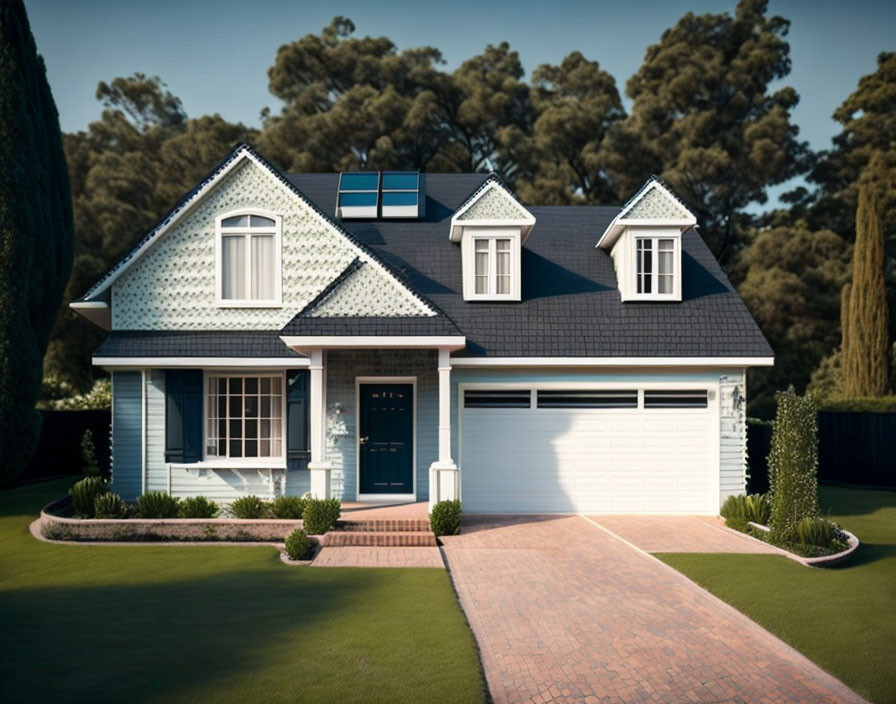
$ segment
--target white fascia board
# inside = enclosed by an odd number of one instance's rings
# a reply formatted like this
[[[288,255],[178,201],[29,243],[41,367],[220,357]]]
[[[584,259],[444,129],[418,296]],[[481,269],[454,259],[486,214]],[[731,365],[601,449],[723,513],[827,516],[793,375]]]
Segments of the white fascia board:
[[[461,336],[348,336],[281,336],[281,340],[289,347],[299,351],[317,349],[405,349],[442,348],[452,350],[463,349],[466,345],[466,338]]]
[[[310,360],[306,358],[263,358],[241,357],[96,357],[92,358],[92,365],[108,369],[187,368],[260,368],[272,369],[301,368],[310,366]]]
[[[476,358],[452,357],[450,361],[453,367],[665,367],[742,367],[773,366],[775,357],[512,357]]]
[[[69,303],[69,307],[84,318],[93,323],[102,329],[107,331],[111,329],[111,309],[109,304],[103,301],[75,301]]]

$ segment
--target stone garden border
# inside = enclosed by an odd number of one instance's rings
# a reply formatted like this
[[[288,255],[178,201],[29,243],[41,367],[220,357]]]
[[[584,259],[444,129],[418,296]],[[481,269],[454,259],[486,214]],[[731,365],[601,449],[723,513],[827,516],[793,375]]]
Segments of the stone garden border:
[[[848,548],[838,553],[831,555],[810,558],[800,556],[777,546],[787,557],[808,567],[826,567],[842,561],[847,558],[858,549],[860,542],[855,535],[841,528],[841,531],[847,536]],[[763,532],[770,532],[771,529],[767,526],[750,521],[749,520],[748,525]]]
[[[70,497],[64,497],[46,505],[41,511],[37,527],[42,537],[55,542],[106,542],[127,544],[152,542],[161,543],[191,542],[212,544],[224,542],[282,544],[286,536],[295,529],[304,528],[301,519],[254,519],[220,518],[201,519],[185,518],[159,519],[84,519],[55,515],[59,510],[65,508],[70,501]],[[309,536],[313,543],[319,542],[317,536]]]

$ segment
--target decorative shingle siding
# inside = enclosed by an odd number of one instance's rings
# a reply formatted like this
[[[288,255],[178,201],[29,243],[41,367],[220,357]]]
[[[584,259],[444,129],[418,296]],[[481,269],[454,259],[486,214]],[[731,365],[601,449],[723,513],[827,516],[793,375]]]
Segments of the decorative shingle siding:
[[[721,377],[720,442],[720,501],[723,502],[731,495],[744,493],[746,481],[745,471],[747,462],[746,447],[746,415],[745,376],[742,370]]]
[[[341,317],[362,316],[366,317],[405,316],[435,316],[434,311],[429,310],[419,299],[415,299],[408,295],[395,280],[386,278],[369,265],[362,265],[348,276],[335,290],[309,312],[312,317]]]
[[[245,161],[231,172],[115,282],[112,289],[112,328],[118,330],[279,330],[350,264],[359,254],[346,237],[294,194],[288,187],[251,162]],[[282,248],[282,308],[218,308],[215,294],[215,218],[223,213],[241,208],[258,208],[281,214],[283,219]],[[384,269],[372,263],[367,280],[394,291],[404,309],[426,310],[421,301],[408,291],[401,288]],[[370,255],[360,254],[362,261],[368,261]],[[381,293],[372,300],[384,300]]]
[[[326,399],[328,428],[332,428],[340,415],[348,434],[338,437],[328,432],[327,445],[327,458],[333,464],[332,483],[333,494],[347,500],[354,500],[357,490],[357,426],[355,388],[356,377],[396,376],[417,378],[416,455],[416,493],[418,501],[428,499],[428,472],[430,464],[438,459],[438,392],[437,353],[432,351],[372,350],[343,351],[328,351],[326,364],[327,386]],[[340,405],[343,412],[336,414],[336,404]]]
[[[142,393],[140,372],[114,372],[112,378],[112,414],[113,418],[112,431],[112,476],[111,489],[122,496],[125,500],[134,500],[142,491]]]
[[[663,192],[659,187],[652,188],[636,202],[629,212],[625,214],[625,219],[686,219],[691,217],[681,204]]]
[[[515,198],[499,185],[485,189],[479,196],[474,196],[476,200],[457,220],[482,220],[505,219],[515,220],[526,219],[530,217],[529,213],[517,202]]]

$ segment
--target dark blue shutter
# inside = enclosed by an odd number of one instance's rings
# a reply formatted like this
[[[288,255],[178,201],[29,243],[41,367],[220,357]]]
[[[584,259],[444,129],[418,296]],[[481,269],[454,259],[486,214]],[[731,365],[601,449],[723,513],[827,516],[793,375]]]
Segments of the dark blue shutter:
[[[287,434],[287,462],[290,469],[300,468],[309,457],[310,451],[309,439],[310,435],[309,400],[309,373],[306,369],[287,372]]]
[[[203,387],[201,370],[178,370],[166,370],[165,390],[166,394],[166,439],[165,462],[190,463],[201,461],[202,456],[202,429],[203,415],[202,394]]]

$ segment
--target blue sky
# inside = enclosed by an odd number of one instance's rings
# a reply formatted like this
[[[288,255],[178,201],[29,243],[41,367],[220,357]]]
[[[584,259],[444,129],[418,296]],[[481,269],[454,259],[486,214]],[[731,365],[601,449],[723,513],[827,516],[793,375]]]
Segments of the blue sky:
[[[137,72],[160,76],[193,116],[217,112],[229,120],[258,126],[260,110],[267,105],[277,111],[278,101],[267,92],[267,69],[272,65],[278,47],[309,33],[317,33],[338,13],[353,19],[360,35],[388,36],[400,49],[431,44],[443,52],[449,70],[490,43],[506,40],[519,54],[528,73],[543,62],[557,63],[572,50],[578,50],[614,75],[620,89],[641,64],[646,49],[685,12],[720,12],[733,9],[736,2],[649,0],[629,1],[519,0],[515,2],[454,0],[442,3],[379,1],[314,2],[273,0],[199,2],[194,0],[140,2],[136,0],[26,0],[33,33],[45,60],[64,131],[83,129],[101,113],[94,95],[97,82]],[[874,71],[877,53],[896,49],[896,3],[879,0],[770,0],[770,10],[791,20],[790,40],[793,69],[786,83],[794,86],[802,98],[793,118],[814,149],[826,148],[839,129],[830,116],[863,75]]]

